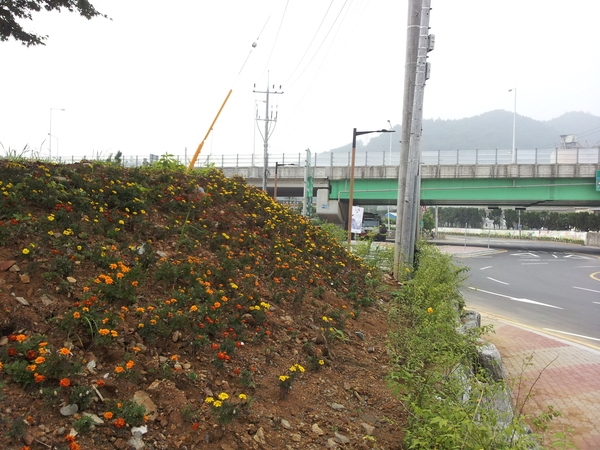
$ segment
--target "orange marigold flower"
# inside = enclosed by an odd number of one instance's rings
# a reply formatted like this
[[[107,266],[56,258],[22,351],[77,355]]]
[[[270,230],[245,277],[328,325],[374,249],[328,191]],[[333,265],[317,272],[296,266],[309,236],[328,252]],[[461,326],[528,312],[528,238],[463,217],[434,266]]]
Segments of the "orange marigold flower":
[[[42,364],[47,360],[43,357],[41,356],[37,358],[34,361],[37,365]]]
[[[59,383],[60,386],[63,387],[69,387],[71,383],[69,379],[67,378],[62,378]]]
[[[36,373],[35,375],[34,373],[34,380],[36,383],[40,383],[42,382],[47,378],[43,375],[41,375]]]
[[[26,370],[28,370],[32,372],[36,371],[37,365],[33,364],[31,365],[26,366]]]
[[[100,329],[98,330],[99,334],[100,334],[104,336],[109,334],[110,332],[110,330],[106,329]]]
[[[122,373],[124,370],[125,369],[121,366],[116,366],[115,368],[115,372],[120,373]]]
[[[132,360],[129,360],[126,364],[126,368],[129,369],[131,369],[135,364],[136,363]]]
[[[124,274],[120,272],[119,271],[116,275],[117,279],[118,277],[119,279],[124,278]]]
[[[118,267],[117,264],[113,263],[109,265],[110,269],[114,270],[115,269]]]
[[[115,427],[119,428],[123,428],[126,424],[125,420],[122,418],[118,418],[118,419],[114,421],[114,423]]]
[[[118,332],[115,330],[111,330],[111,332],[110,332],[112,337],[116,337],[118,336]]]
[[[105,384],[104,380],[102,379],[98,379],[96,383],[98,387],[103,387]]]
[[[113,413],[109,411],[108,411],[104,413],[104,418],[108,420],[112,419],[113,415]]]
[[[73,318],[77,319],[80,318],[80,313],[76,311],[73,314]]]
[[[132,280],[131,285],[137,287],[139,283],[137,282],[139,281],[133,281]]]
[[[179,355],[172,355],[171,358],[172,361],[178,361],[179,359]]]
[[[20,334],[16,336],[16,340],[21,343],[22,342],[27,339],[27,336],[23,334]]]
[[[59,352],[60,354],[65,356],[72,355],[72,353],[68,348],[64,347],[59,350]]]
[[[81,450],[81,449],[80,445],[76,442],[71,442],[69,445],[69,450]]]

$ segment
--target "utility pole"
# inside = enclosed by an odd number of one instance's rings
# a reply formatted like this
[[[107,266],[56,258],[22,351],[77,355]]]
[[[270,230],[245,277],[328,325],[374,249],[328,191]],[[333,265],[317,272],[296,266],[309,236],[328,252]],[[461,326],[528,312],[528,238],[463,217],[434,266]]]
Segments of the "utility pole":
[[[275,117],[271,112],[271,117],[269,117],[269,98],[270,94],[283,94],[283,91],[276,91],[273,84],[273,91],[270,91],[268,81],[267,82],[267,91],[257,91],[255,90],[252,92],[266,94],[266,99],[265,122],[265,126],[263,138],[264,144],[264,158],[263,177],[262,190],[267,192],[268,166],[268,150],[269,128],[270,122],[277,122],[277,112],[275,112]],[[257,118],[258,121],[262,119]],[[278,88],[281,89],[281,86]]]
[[[410,263],[413,264],[416,243],[420,235],[420,225],[422,212],[420,204],[421,176],[421,146],[422,126],[424,91],[426,82],[429,78],[430,72],[430,65],[427,61],[427,54],[434,49],[434,35],[429,35],[429,17],[431,8],[430,6],[431,0],[423,0],[421,18],[421,23],[419,39],[419,46],[417,60],[417,71],[415,85],[415,94],[412,120],[411,139],[409,158],[413,157],[416,168],[414,169],[415,179],[414,204],[413,212],[414,216],[412,220],[412,233],[413,239],[411,247],[412,253],[410,253]]]
[[[409,0],[408,9],[408,18],[405,63],[404,89],[403,104],[402,127],[401,145],[398,180],[398,193],[395,238],[394,265],[393,273],[396,279],[400,279],[400,266],[408,252],[408,243],[402,241],[402,224],[404,220],[404,214],[405,192],[407,176],[408,154],[410,142],[410,134],[416,73],[417,53],[418,49],[422,0]]]

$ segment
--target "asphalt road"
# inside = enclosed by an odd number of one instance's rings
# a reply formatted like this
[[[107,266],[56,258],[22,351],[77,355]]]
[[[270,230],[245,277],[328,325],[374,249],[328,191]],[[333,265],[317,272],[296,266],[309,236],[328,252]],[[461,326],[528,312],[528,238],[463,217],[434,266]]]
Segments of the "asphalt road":
[[[531,241],[518,241],[497,239],[467,238],[466,246],[478,246],[483,252],[471,252],[455,258],[457,262],[470,268],[463,292],[465,296],[467,307],[485,313],[589,346],[600,348],[600,249],[566,244]],[[453,240],[447,238],[442,243],[448,246]],[[460,237],[461,244],[466,239]]]

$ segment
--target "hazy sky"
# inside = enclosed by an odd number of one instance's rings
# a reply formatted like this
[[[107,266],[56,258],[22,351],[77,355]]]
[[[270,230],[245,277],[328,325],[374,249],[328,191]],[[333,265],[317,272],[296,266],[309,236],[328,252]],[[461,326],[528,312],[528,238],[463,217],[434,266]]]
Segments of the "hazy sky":
[[[97,9],[111,18],[87,20],[74,13],[40,13],[23,23],[26,29],[49,36],[45,46],[28,48],[13,41],[0,43],[0,153],[28,148],[48,157],[50,124],[52,129],[52,156],[87,158],[121,151],[126,155],[170,154],[191,156],[208,131],[229,91],[233,91],[204,147],[203,153],[263,156],[264,121],[266,101],[266,88],[284,93],[269,95],[269,107],[278,120],[270,132],[269,147],[270,154],[320,152],[351,143],[352,129],[373,130],[401,124],[408,2],[395,0],[171,0],[91,0]],[[459,119],[499,109],[514,112],[513,86],[517,88],[516,113],[539,120],[549,120],[570,111],[584,111],[600,116],[600,53],[598,49],[599,0],[431,0],[430,32],[436,36],[435,50],[428,55],[433,70],[425,90],[424,118]],[[399,148],[400,133],[394,134],[393,149]]]

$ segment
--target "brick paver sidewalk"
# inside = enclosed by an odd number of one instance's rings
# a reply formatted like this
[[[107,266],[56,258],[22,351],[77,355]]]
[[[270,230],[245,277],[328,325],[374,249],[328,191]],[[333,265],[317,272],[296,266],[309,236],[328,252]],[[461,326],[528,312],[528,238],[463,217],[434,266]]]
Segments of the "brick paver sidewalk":
[[[580,450],[600,450],[600,351],[563,340],[486,316],[482,316],[482,325],[493,325],[495,333],[484,337],[495,345],[501,354],[515,398],[520,404],[530,391],[533,396],[525,403],[524,412],[531,413],[545,411],[550,405],[561,413],[561,417],[554,419],[551,424],[553,433],[567,433],[569,440]],[[544,448],[570,448],[559,445],[551,447],[551,438],[544,442]]]

